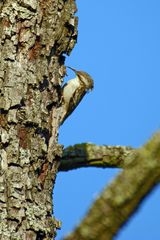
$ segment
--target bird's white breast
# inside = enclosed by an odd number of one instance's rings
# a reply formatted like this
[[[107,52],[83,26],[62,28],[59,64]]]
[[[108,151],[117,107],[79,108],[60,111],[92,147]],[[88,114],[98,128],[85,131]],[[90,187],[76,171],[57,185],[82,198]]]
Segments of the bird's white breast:
[[[74,93],[80,86],[80,82],[78,77],[76,75],[76,78],[69,80],[65,86],[64,85],[63,94],[64,102],[67,104],[69,104],[71,98],[74,94]]]

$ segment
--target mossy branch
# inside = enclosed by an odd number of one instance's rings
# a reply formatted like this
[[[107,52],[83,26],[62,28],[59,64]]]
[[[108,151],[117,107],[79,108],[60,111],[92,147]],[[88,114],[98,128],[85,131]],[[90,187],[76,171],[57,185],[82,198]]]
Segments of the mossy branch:
[[[117,234],[122,225],[124,225],[132,214],[134,213],[142,201],[159,182],[160,178],[160,132],[159,134],[154,135],[152,139],[140,149],[135,151],[132,160],[116,178],[102,193],[96,200],[85,217],[80,224],[68,237],[64,238],[66,240],[79,239],[84,240],[88,239],[89,240],[105,239],[110,240]]]
[[[59,170],[60,171],[67,171],[79,168],[86,167],[90,167],[109,168],[124,168],[130,161],[134,152],[134,149],[130,147],[116,146],[108,146],[104,145],[102,146],[98,146],[94,144],[88,143],[84,143],[80,144],[75,144],[77,145],[67,147],[64,151],[63,156],[60,163]]]

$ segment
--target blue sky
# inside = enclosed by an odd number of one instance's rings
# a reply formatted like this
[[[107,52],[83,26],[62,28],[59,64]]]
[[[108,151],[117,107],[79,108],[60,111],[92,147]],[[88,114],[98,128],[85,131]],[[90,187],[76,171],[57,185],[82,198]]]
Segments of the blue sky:
[[[66,64],[77,69],[86,71],[94,78],[95,84],[95,88],[93,92],[89,93],[70,117],[66,121],[59,131],[59,143],[64,144],[66,146],[84,142],[92,142],[100,145],[104,144],[109,145],[127,145],[135,147],[140,147],[150,138],[155,131],[159,130],[160,124],[159,98],[160,82],[160,1],[156,0],[148,1],[150,0],[117,0],[83,1],[77,0],[78,10],[77,15],[79,18],[79,34],[77,44],[69,57],[66,58]],[[62,230],[58,232],[58,239],[70,231],[80,221],[95,198],[111,180],[115,177],[118,172],[116,169],[96,169],[82,169],[58,174],[56,184],[54,195],[55,207],[54,205],[55,217],[63,221]],[[160,239],[159,222],[160,209],[159,204],[160,189],[158,186],[145,201],[138,212],[122,230],[116,239],[121,240],[143,239],[147,240],[154,239]],[[69,79],[73,77],[73,73],[68,70]]]

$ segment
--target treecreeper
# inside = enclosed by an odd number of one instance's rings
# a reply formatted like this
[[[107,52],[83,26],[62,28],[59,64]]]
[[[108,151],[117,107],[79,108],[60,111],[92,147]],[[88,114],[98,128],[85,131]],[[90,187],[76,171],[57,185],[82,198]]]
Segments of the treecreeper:
[[[87,73],[83,71],[78,71],[75,69],[70,67],[66,67],[68,68],[75,72],[76,76],[75,78],[71,79],[63,86],[62,91],[62,110],[61,114],[60,125],[64,124],[63,123],[70,115],[75,109],[81,101],[82,99],[89,90],[92,90],[94,86],[94,82],[91,76]]]

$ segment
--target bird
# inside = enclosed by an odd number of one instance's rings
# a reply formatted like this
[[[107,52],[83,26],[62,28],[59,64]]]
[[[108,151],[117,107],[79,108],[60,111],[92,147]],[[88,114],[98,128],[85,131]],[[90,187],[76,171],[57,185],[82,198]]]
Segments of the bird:
[[[91,76],[87,73],[83,71],[78,71],[75,69],[71,67],[67,66],[67,68],[68,68],[75,72],[76,76],[75,78],[69,80],[62,88],[62,111],[63,109],[61,116],[61,126],[63,123],[70,115],[75,109],[81,101],[87,92],[93,89],[94,87],[94,82]]]

